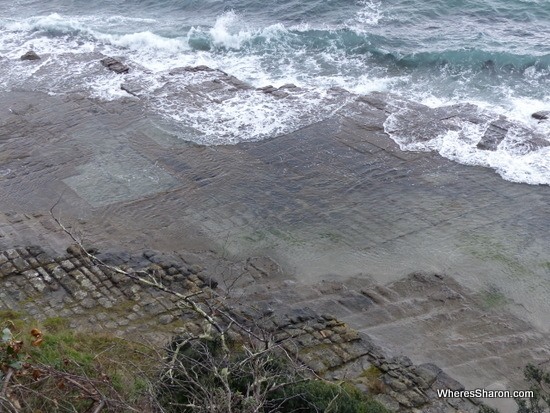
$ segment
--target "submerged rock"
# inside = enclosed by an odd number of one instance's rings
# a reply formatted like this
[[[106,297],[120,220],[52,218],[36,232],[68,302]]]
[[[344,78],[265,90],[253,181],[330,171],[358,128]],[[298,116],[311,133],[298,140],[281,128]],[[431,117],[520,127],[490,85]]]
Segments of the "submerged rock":
[[[115,59],[110,57],[105,58],[101,60],[102,65],[106,67],[110,70],[120,74],[129,72],[129,67],[125,65],[119,61]]]
[[[540,121],[546,120],[550,119],[550,111],[548,110],[544,111],[539,111],[532,114],[531,117]]]
[[[292,83],[288,83],[279,87],[279,90],[284,89],[296,89],[299,87]]]
[[[502,118],[496,120],[491,122],[488,126],[480,141],[478,142],[477,147],[478,149],[485,150],[496,151],[499,145],[504,139],[507,135],[509,128],[514,125],[510,122]]]
[[[282,98],[287,96],[290,94],[284,91],[287,90],[296,90],[300,89],[295,85],[290,83],[287,84],[285,84],[278,88],[271,85],[269,85],[262,87],[256,88],[257,91],[267,94]]]
[[[192,72],[212,72],[216,70],[205,65],[200,65],[198,66],[188,66],[184,68],[185,71]]]
[[[134,96],[138,97],[140,93],[142,90],[141,86],[136,84],[130,83],[125,83],[121,84],[121,89]]]
[[[480,108],[472,104],[461,104],[432,108],[418,103],[391,97],[387,99],[368,96],[359,97],[358,101],[392,114],[390,120],[384,124],[385,131],[398,139],[400,145],[408,145],[428,142],[446,134],[450,131],[464,133],[463,128],[468,125],[474,125],[483,131],[476,145],[476,149],[484,151],[496,151],[503,146],[505,150],[512,150],[516,153],[525,153],[538,150],[544,147],[550,146],[550,142],[541,134],[522,124]],[[537,116],[544,116],[544,112],[540,112]]]
[[[204,65],[200,65],[198,66],[192,66],[178,67],[170,70],[169,73],[171,75],[176,75],[188,72],[188,73],[209,72],[219,72],[223,74],[225,74],[226,73],[222,71],[217,69],[210,68],[209,66]]]
[[[28,51],[23,55],[19,58],[22,60],[40,60],[41,58],[37,53],[31,50],[29,51]]]
[[[257,88],[256,90],[267,94],[272,93],[277,90],[277,88],[271,85],[267,85],[267,86]]]

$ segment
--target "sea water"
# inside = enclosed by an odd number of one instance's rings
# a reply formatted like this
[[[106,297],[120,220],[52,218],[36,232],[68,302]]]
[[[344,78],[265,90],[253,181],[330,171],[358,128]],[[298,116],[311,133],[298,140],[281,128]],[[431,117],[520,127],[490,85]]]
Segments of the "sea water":
[[[330,92],[336,88],[344,89],[355,96],[375,91],[387,92],[434,107],[457,103],[472,103],[496,116],[504,115],[549,139],[550,122],[539,122],[531,117],[532,112],[550,109],[550,0],[544,0],[311,0],[307,1],[227,0],[156,0],[72,1],[2,0],[0,19],[0,89],[5,90],[33,90],[56,94],[79,92],[100,99],[111,100],[129,96],[120,88],[121,76],[104,69],[97,61],[105,56],[116,56],[133,68],[124,80],[139,81],[145,93],[156,94],[154,110],[164,117],[199,132],[185,138],[204,144],[231,144],[274,137],[328,117],[347,102],[333,98]],[[461,133],[450,131],[429,141],[400,146],[405,150],[433,150],[457,162],[492,167],[505,179],[532,184],[550,184],[550,149],[542,148],[525,154],[511,143],[523,138],[512,131],[497,151],[482,151],[476,146],[487,125],[464,124]],[[222,70],[256,87],[293,83],[305,91],[294,99],[275,99],[271,96],[245,91],[197,113],[179,102],[176,96],[159,94],[166,81],[166,73],[177,67],[203,65]],[[43,57],[39,62],[22,62],[18,58],[28,50],[33,50]],[[392,136],[397,118],[387,120],[386,131],[401,145],[404,136]]]

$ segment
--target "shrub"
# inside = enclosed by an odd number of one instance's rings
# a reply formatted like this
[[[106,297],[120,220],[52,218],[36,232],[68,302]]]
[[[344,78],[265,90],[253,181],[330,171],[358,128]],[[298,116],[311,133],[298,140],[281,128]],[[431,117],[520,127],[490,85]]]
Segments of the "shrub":
[[[197,339],[178,339],[171,344],[166,362],[167,369],[163,374],[159,386],[158,397],[164,409],[168,412],[215,412],[226,413],[235,412],[242,413],[253,412],[275,413],[279,412],[330,413],[386,413],[387,411],[382,405],[368,398],[353,386],[345,384],[338,385],[321,380],[314,380],[307,377],[304,370],[284,353],[274,348],[256,347],[250,342],[247,347],[230,342],[225,350],[219,337]]]
[[[524,369],[524,375],[526,380],[529,385],[529,390],[533,391],[533,397],[526,399],[516,399],[516,403],[518,404],[518,413],[544,413],[550,411],[550,373],[529,363]]]

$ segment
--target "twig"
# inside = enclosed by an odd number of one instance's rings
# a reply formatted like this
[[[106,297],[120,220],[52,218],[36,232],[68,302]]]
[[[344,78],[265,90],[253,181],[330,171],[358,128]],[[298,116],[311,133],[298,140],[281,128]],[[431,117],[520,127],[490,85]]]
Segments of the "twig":
[[[9,367],[5,377],[3,381],[2,388],[0,391],[0,397],[5,397],[10,380],[14,373],[14,369],[11,367]],[[0,411],[1,413],[1,409]]]
[[[106,403],[104,399],[102,399],[98,404],[94,410],[90,413],[98,413],[105,407]]]
[[[13,375],[14,371],[13,367],[9,367],[5,377],[4,378],[1,390],[0,391],[0,400],[6,400],[12,407],[13,405],[11,402],[6,396],[7,391],[9,383]],[[0,413],[4,413],[4,403],[0,403]]]
[[[7,401],[11,404],[11,402],[6,398],[6,394],[8,390],[8,386],[15,370],[11,367],[9,367],[3,382],[2,385],[2,390],[0,390],[0,399],[3,399]],[[4,412],[4,403],[0,404],[0,413]]]
[[[131,273],[118,267],[107,264],[86,250],[82,245],[81,241],[76,238],[61,222],[55,215],[53,211],[59,202],[61,198],[56,202],[49,210],[51,216],[60,227],[79,247],[81,253],[101,266],[117,273],[128,277],[143,284],[153,287],[167,293],[175,296],[185,303],[187,307],[199,315],[219,332],[222,342],[222,346],[225,352],[229,352],[226,342],[225,331],[216,321],[203,310],[199,306],[192,298],[203,293],[202,291],[197,292],[187,296],[170,289],[161,284],[156,280],[152,281],[134,274],[142,274],[150,278],[150,274],[144,271],[139,271],[135,273]]]

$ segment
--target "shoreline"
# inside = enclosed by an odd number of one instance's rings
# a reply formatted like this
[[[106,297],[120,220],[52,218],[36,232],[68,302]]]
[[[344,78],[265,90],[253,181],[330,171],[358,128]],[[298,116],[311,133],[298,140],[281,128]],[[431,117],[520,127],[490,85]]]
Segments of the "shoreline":
[[[550,288],[548,277],[548,211],[550,187],[508,183],[486,168],[459,165],[431,153],[402,152],[384,132],[383,123],[387,116],[382,95],[368,95],[349,104],[345,111],[295,132],[263,141],[232,146],[205,147],[181,141],[135,98],[100,103],[77,95],[52,96],[31,92],[9,92],[0,94],[0,104],[12,110],[0,126],[1,167],[9,173],[1,175],[0,224],[2,249],[38,244],[59,255],[66,246],[67,238],[53,226],[48,211],[57,203],[55,214],[88,245],[129,254],[151,249],[164,252],[189,251],[196,253],[213,250],[220,255],[242,260],[252,257],[268,257],[281,267],[274,279],[251,280],[265,299],[280,303],[340,303],[343,320],[372,336],[377,343],[400,352],[401,332],[411,333],[405,352],[416,363],[437,356],[437,363],[468,388],[515,384],[521,375],[516,366],[527,357],[541,360],[549,357],[550,349],[543,344],[550,328],[544,318],[548,308],[545,299]],[[411,273],[439,275],[450,283],[441,285],[429,280],[418,286]],[[478,336],[477,317],[492,316],[488,335]],[[362,303],[364,289],[374,296],[385,290],[389,297]],[[484,383],[469,375],[474,364],[485,370]],[[434,325],[439,334],[436,353],[427,334]],[[448,303],[451,307],[452,323],[445,317]],[[363,321],[371,317],[379,323],[371,325]],[[326,292],[322,285],[334,285]],[[453,300],[455,293],[465,298]]]

